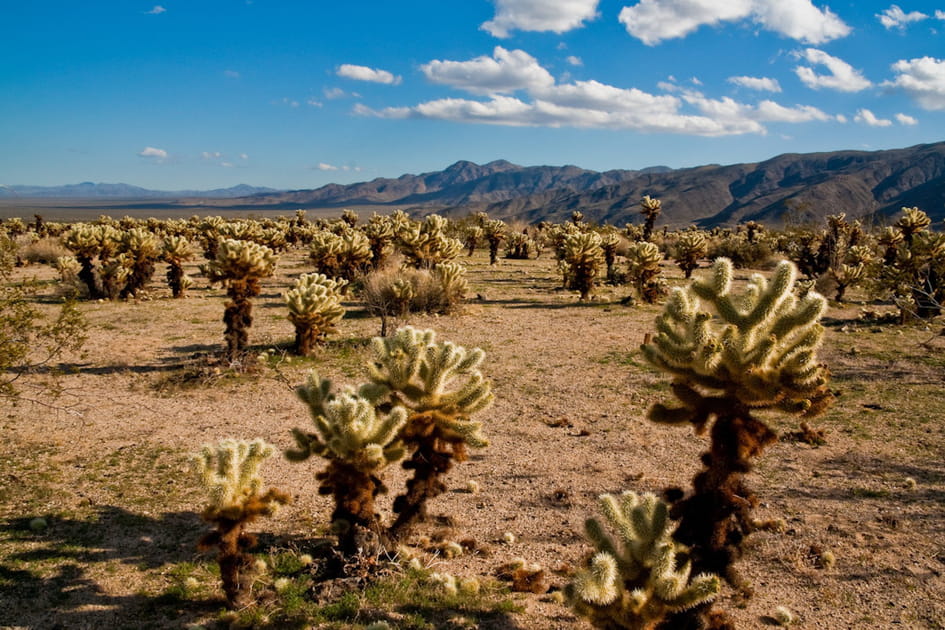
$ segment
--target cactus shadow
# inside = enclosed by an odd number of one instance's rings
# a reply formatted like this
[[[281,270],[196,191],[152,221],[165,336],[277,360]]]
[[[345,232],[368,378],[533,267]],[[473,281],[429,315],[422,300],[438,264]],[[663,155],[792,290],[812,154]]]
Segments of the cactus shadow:
[[[174,619],[175,626],[203,617],[221,608],[223,599],[191,600],[170,589],[161,594],[151,595],[142,591],[127,595],[113,595],[107,581],[114,563],[134,566],[142,570],[152,570],[194,559],[197,539],[204,528],[197,514],[191,511],[170,512],[154,517],[136,513],[117,506],[100,506],[88,517],[49,517],[45,528],[31,528],[32,516],[0,520],[0,543],[14,550],[0,558],[0,584],[4,593],[0,600],[0,627],[79,628],[137,627],[135,620]]]

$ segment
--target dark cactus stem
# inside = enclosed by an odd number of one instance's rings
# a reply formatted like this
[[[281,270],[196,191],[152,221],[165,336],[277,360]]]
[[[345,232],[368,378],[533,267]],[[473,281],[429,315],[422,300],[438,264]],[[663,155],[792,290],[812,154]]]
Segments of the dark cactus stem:
[[[244,531],[246,522],[241,519],[230,519],[219,517],[212,520],[218,529],[203,538],[197,546],[201,549],[217,547],[219,551],[217,559],[220,569],[222,585],[229,609],[237,610],[245,607],[251,603],[251,588],[255,572],[252,556],[246,552],[256,545],[256,537]]]
[[[78,278],[88,287],[89,295],[90,299],[98,299],[104,296],[98,285],[96,276],[93,265],[92,258],[87,256],[76,256],[81,266],[81,268],[78,274]]]
[[[498,251],[501,239],[497,237],[489,237],[489,243],[490,265],[495,265],[497,262]]]
[[[166,274],[166,278],[174,298],[182,298],[184,293],[183,283],[184,271],[180,263],[176,261],[171,261],[168,265],[168,269]]]
[[[226,304],[223,320],[226,326],[225,335],[227,346],[225,357],[229,361],[234,361],[244,352],[248,342],[248,330],[252,324],[252,305],[250,298],[259,294],[260,288],[257,280],[252,279],[246,280],[231,280],[228,289],[228,295],[232,300]]]
[[[377,495],[386,492],[386,488],[380,479],[374,475],[364,472],[344,463],[332,461],[325,470],[315,477],[322,482],[319,489],[320,494],[332,494],[335,506],[331,517],[338,534],[338,546],[342,554],[349,556],[360,553],[375,554],[384,550],[387,545],[387,539],[382,530],[380,518],[376,511],[375,502]]]
[[[126,282],[125,287],[121,290],[120,297],[125,298],[134,295],[143,290],[154,274],[155,268],[155,264],[150,258],[136,261]]]
[[[318,343],[318,330],[307,322],[298,322],[294,324],[295,328],[295,341],[293,349],[294,353],[299,356],[307,356],[311,354]]]

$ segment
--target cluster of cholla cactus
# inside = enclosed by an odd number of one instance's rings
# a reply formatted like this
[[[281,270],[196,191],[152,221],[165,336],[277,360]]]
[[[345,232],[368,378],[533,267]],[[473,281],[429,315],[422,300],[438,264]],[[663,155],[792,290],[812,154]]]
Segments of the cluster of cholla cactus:
[[[788,261],[780,262],[770,280],[754,274],[741,294],[732,293],[732,263],[725,258],[715,261],[707,278],[695,278],[688,287],[675,289],[656,323],[657,335],[641,349],[653,365],[671,375],[675,404],[654,404],[648,416],[654,422],[693,426],[698,434],[710,429],[710,449],[701,457],[705,468],[694,477],[692,492],[672,491],[667,496],[672,500],[671,517],[681,522],[675,538],[689,547],[695,571],[720,574],[737,586],[742,585],[733,564],[740,554],[742,540],[759,526],[750,516],[757,499],[744,480],[754,461],[778,436],[756,413],[768,409],[810,417],[825,411],[833,397],[827,386],[829,373],[816,359],[823,332],[819,322],[827,301],[812,290],[800,299],[792,293],[797,269]],[[706,613],[704,606],[679,614],[698,619]]]
[[[346,227],[338,233],[326,230],[315,233],[310,243],[309,257],[315,263],[316,271],[329,277],[343,279],[350,282],[369,267],[374,256],[369,239],[361,232],[352,228],[345,222]]]
[[[371,253],[370,265],[372,269],[376,270],[380,268],[393,250],[393,244],[395,236],[394,225],[390,218],[374,214],[362,229],[364,235],[367,239]]]
[[[248,342],[248,331],[252,323],[252,298],[260,293],[260,279],[273,275],[277,261],[277,256],[270,248],[253,242],[230,239],[224,239],[218,246],[216,258],[201,266],[201,270],[211,282],[221,282],[225,287],[230,300],[226,305],[223,320],[225,324],[226,358],[230,361],[236,361],[245,350]]]
[[[358,389],[347,389],[341,394],[331,394],[331,384],[314,375],[298,392],[309,407],[317,430],[313,433],[297,429],[293,433],[299,448],[288,453],[291,460],[300,461],[314,454],[329,460],[328,468],[320,474],[321,491],[335,496],[334,522],[342,548],[349,551],[375,543],[382,547],[407,535],[412,525],[425,517],[427,502],[445,490],[443,479],[455,461],[465,461],[468,447],[484,447],[487,443],[481,432],[481,423],[471,418],[492,401],[491,387],[478,368],[485,354],[479,349],[469,350],[449,342],[437,342],[433,330],[420,331],[406,326],[390,337],[373,339],[374,360],[368,364],[369,382]],[[393,500],[394,520],[386,529],[374,506],[374,497],[385,489],[377,473],[385,466],[405,456],[404,468],[413,472],[404,492]]]
[[[344,317],[345,309],[341,302],[341,290],[348,282],[343,279],[333,279],[320,273],[302,274],[290,289],[283,295],[289,311],[289,319],[294,325],[296,334],[294,348],[295,353],[302,356],[310,355],[315,347],[329,334],[335,332],[337,323]]]
[[[229,606],[235,610],[251,602],[251,588],[255,571],[252,556],[248,553],[256,544],[256,537],[245,531],[247,525],[260,516],[271,516],[280,506],[289,502],[289,496],[273,488],[261,494],[263,483],[259,470],[262,462],[274,452],[274,448],[258,439],[251,442],[232,440],[225,440],[214,446],[206,446],[194,458],[194,467],[208,495],[208,502],[202,514],[204,520],[217,528],[203,537],[197,545],[204,550],[216,548],[224,592]]]
[[[467,227],[464,234],[464,244],[467,249],[467,256],[473,256],[475,252],[485,235],[483,228],[479,225],[472,225]]]
[[[569,604],[596,627],[617,630],[655,630],[665,624],[671,615],[712,601],[721,589],[720,579],[715,575],[703,573],[691,577],[692,563],[687,558],[688,549],[673,538],[675,525],[669,518],[667,505],[653,494],[638,495],[628,491],[619,496],[601,495],[600,505],[613,536],[598,519],[590,518],[585,523],[586,533],[595,550],[584,568],[579,570],[564,590]],[[676,626],[664,625],[667,630]]]
[[[505,257],[511,259],[526,260],[530,258],[531,253],[535,247],[534,243],[526,232],[513,232],[507,237]]]
[[[667,292],[664,284],[659,277],[660,273],[660,263],[663,259],[663,255],[660,249],[656,244],[646,241],[642,241],[630,244],[627,252],[628,264],[628,278],[634,287],[638,298],[644,303],[651,304],[655,302]]]
[[[497,262],[498,252],[501,243],[507,236],[508,227],[502,220],[485,220],[482,224],[484,235],[489,245],[490,264],[494,266]]]
[[[561,245],[561,253],[559,261],[559,269],[563,275],[565,287],[579,292],[579,300],[583,302],[588,300],[593,292],[605,261],[601,244],[601,237],[598,233],[589,231],[580,231],[576,227],[564,235]]]
[[[162,247],[160,239],[148,230],[144,228],[137,227],[125,231],[121,237],[121,248],[126,260],[126,264],[128,268],[127,279],[119,294],[121,298],[137,295],[144,289],[154,273],[156,261],[160,258]]]
[[[903,213],[893,228],[888,228],[879,236],[879,244],[884,247],[882,264],[876,274],[877,292],[893,299],[900,311],[900,321],[906,321],[915,317],[927,319],[940,314],[945,297],[945,235],[930,231],[931,219],[922,211],[917,208],[903,208]]]
[[[463,242],[450,237],[446,233],[448,220],[436,214],[425,217],[421,223],[407,223],[398,230],[397,237],[398,243],[408,265],[420,269],[431,269],[444,262],[453,261],[463,250]]]

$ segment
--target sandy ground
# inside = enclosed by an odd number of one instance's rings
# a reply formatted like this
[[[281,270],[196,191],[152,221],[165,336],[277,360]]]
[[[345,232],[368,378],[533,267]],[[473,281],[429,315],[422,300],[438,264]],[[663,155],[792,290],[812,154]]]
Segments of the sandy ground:
[[[360,384],[369,350],[363,341],[379,332],[379,321],[364,314],[354,300],[337,336],[310,362],[292,362],[232,380],[194,369],[197,382],[181,387],[181,375],[197,362],[193,357],[221,348],[223,293],[199,280],[187,300],[171,300],[158,269],[148,301],[81,304],[92,328],[83,354],[66,358],[65,395],[48,407],[27,403],[3,409],[3,434],[12,451],[0,464],[6,490],[0,497],[0,555],[7,554],[0,577],[16,580],[22,570],[45,576],[31,590],[0,593],[0,627],[136,627],[134,618],[180,627],[207,614],[206,606],[163,614],[145,595],[161,585],[167,566],[194,558],[192,543],[199,534],[199,498],[186,472],[176,467],[180,454],[226,437],[263,438],[282,448],[291,446],[290,428],[308,425],[305,409],[292,393],[311,367],[340,383]],[[459,316],[410,318],[412,326],[436,329],[439,338],[487,351],[483,370],[494,384],[495,404],[481,415],[491,444],[450,472],[450,491],[431,504],[432,512],[453,517],[452,538],[473,538],[487,553],[430,561],[459,575],[488,575],[516,556],[547,568],[556,587],[567,580],[553,571],[579,564],[589,549],[582,534],[584,518],[596,513],[596,495],[688,485],[705,444],[688,429],[658,426],[644,419],[648,405],[668,398],[667,378],[648,367],[637,349],[661,306],[620,306],[629,288],[603,288],[592,305],[579,305],[574,295],[561,291],[552,260],[507,261],[490,268],[483,252],[467,261],[473,299]],[[831,369],[839,400],[816,424],[827,430],[827,443],[819,447],[784,440],[768,450],[749,480],[762,501],[759,517],[785,519],[785,532],[754,534],[740,566],[756,593],[746,604],[719,600],[742,628],[765,628],[778,605],[796,612],[799,628],[945,628],[945,448],[942,341],[919,345],[934,334],[919,328],[872,327],[856,324],[858,304],[830,308],[823,359]],[[295,502],[258,528],[284,538],[309,536],[327,526],[330,502],[317,494],[317,461],[294,465],[277,456],[267,463],[266,480],[294,495]],[[277,277],[267,280],[256,304],[251,343],[259,350],[287,347],[293,333],[279,298],[291,277],[308,270],[302,253],[284,255]],[[96,511],[102,515],[101,544],[63,559],[43,556],[44,540],[15,533],[25,518],[48,515],[51,534],[68,515]],[[525,611],[503,622],[503,628],[541,629],[590,627],[546,596],[520,595]],[[780,431],[794,430],[796,419],[768,416]],[[403,472],[390,469],[387,485],[398,488]],[[420,527],[416,541],[437,533],[432,525]],[[683,282],[677,269],[665,267],[672,285]],[[834,553],[836,564],[823,567],[823,551]],[[194,523],[194,535],[169,535]],[[466,491],[471,479],[482,487],[476,495]],[[502,542],[507,531],[516,535],[514,544]]]

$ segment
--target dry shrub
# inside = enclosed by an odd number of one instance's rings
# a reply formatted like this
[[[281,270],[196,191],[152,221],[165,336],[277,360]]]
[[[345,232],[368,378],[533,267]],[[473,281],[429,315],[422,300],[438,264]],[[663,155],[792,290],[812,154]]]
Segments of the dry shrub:
[[[40,239],[21,246],[19,254],[21,260],[29,264],[34,264],[38,263],[47,264],[53,264],[60,256],[68,256],[72,254],[60,243],[59,238],[40,238]]]
[[[392,265],[364,275],[361,281],[363,299],[368,312],[381,318],[381,336],[385,336],[389,320],[400,320],[412,313],[445,314],[453,312],[457,309],[463,298],[453,287],[445,286],[436,272],[424,269],[402,268]]]

